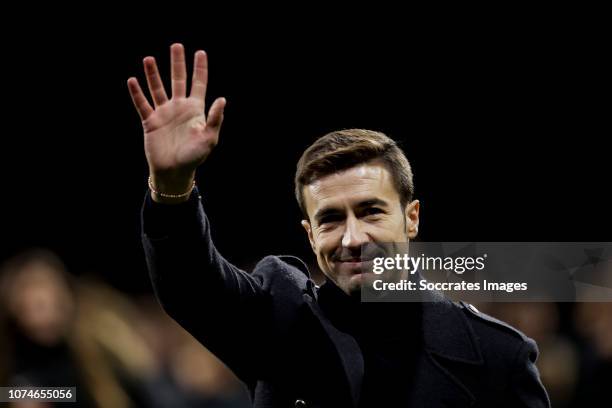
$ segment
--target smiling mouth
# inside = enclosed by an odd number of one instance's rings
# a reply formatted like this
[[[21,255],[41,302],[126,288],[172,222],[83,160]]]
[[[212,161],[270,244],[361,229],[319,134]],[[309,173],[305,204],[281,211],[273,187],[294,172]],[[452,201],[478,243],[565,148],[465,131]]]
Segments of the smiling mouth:
[[[346,263],[359,263],[371,261],[374,258],[348,258],[346,259],[340,259],[339,262]]]
[[[359,273],[365,272],[369,269],[368,264],[374,258],[351,258],[339,259],[339,263],[355,271],[359,270]]]

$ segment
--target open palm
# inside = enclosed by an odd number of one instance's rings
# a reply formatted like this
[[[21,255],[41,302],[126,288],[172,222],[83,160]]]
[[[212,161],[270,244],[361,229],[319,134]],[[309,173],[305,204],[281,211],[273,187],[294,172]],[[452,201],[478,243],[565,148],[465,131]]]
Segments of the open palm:
[[[149,89],[154,105],[154,109],[145,96],[136,78],[129,78],[128,87],[135,106],[142,120],[144,135],[145,152],[151,173],[158,175],[189,175],[206,159],[218,141],[220,127],[223,119],[223,112],[226,102],[224,98],[219,98],[213,103],[207,118],[205,114],[205,100],[208,77],[208,68],[207,57],[204,51],[195,52],[191,90],[190,95],[186,97],[187,77],[184,50],[182,44],[172,44],[171,49],[171,68],[172,96],[169,100],[165,90],[154,57],[148,57],[143,60]]]

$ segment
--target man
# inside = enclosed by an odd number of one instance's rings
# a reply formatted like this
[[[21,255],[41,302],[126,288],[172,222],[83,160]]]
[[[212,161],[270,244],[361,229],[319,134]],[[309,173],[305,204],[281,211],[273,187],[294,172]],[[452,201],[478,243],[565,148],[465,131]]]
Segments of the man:
[[[143,209],[143,242],[155,292],[166,311],[233,370],[248,386],[256,407],[401,407],[476,406],[543,407],[550,405],[534,363],[538,354],[536,344],[519,332],[467,306],[454,304],[435,292],[427,303],[360,303],[358,295],[367,274],[360,273],[367,260],[360,251],[363,245],[391,242],[407,242],[418,234],[419,202],[413,199],[412,172],[404,155],[392,140],[380,133],[357,129],[334,132],[321,138],[301,156],[296,177],[296,196],[305,216],[302,223],[320,267],[329,280],[319,288],[313,284],[303,263],[295,257],[267,256],[248,274],[225,260],[215,248],[194,179],[196,168],[205,161],[217,142],[226,99],[215,99],[206,118],[204,104],[207,82],[207,57],[203,51],[196,51],[190,97],[186,97],[186,67],[183,46],[175,43],[171,48],[172,98],[167,97],[153,57],[144,58],[144,67],[154,107],[149,104],[135,78],[128,79],[128,88],[142,120],[145,137],[145,151],[150,171],[149,189]]]

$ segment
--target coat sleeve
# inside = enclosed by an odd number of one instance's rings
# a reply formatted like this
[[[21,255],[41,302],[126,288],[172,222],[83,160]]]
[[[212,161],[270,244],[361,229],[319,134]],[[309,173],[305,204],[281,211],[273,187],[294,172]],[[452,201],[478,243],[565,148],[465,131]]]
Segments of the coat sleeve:
[[[532,339],[525,337],[517,353],[514,365],[511,382],[511,399],[515,401],[512,405],[518,407],[541,408],[550,408],[550,402],[546,391],[541,381],[538,370],[535,364],[538,354],[538,349],[536,343]]]
[[[270,343],[266,337],[270,335],[271,321],[271,303],[269,294],[262,289],[262,283],[258,279],[233,265],[221,256],[212,242],[209,223],[203,208],[196,188],[187,202],[175,205],[156,204],[147,192],[142,211],[142,239],[147,264],[155,295],[166,312],[227,365],[248,385],[261,374],[260,370],[266,366],[262,362],[266,354],[265,349]]]

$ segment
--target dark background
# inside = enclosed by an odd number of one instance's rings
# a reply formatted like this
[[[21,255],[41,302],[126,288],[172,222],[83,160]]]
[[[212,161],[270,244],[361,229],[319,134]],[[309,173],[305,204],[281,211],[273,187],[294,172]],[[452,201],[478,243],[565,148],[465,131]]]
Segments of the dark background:
[[[231,261],[245,264],[271,253],[290,253],[310,258],[309,248],[299,223],[300,215],[293,196],[292,178],[300,153],[317,137],[338,128],[360,127],[381,130],[400,142],[413,166],[417,198],[421,200],[421,240],[450,241],[611,241],[609,178],[612,168],[607,140],[610,136],[609,108],[610,80],[609,46],[605,45],[598,23],[578,25],[543,14],[529,21],[490,19],[486,22],[438,20],[435,15],[416,26],[417,15],[398,22],[371,16],[367,20],[333,19],[298,23],[291,18],[275,19],[276,25],[253,18],[244,23],[210,25],[206,16],[184,15],[178,23],[138,15],[121,21],[111,16],[97,23],[95,11],[86,18],[23,18],[4,35],[4,98],[0,169],[2,246],[0,261],[30,246],[45,246],[57,251],[74,274],[95,273],[127,292],[150,292],[139,235],[139,214],[147,177],[140,124],[127,92],[126,78],[136,75],[144,85],[142,57],[156,55],[164,79],[168,79],[169,46],[176,41],[185,43],[189,62],[199,47],[209,52],[210,69],[209,100],[224,95],[229,101],[219,146],[200,171],[198,181],[218,246]]]

